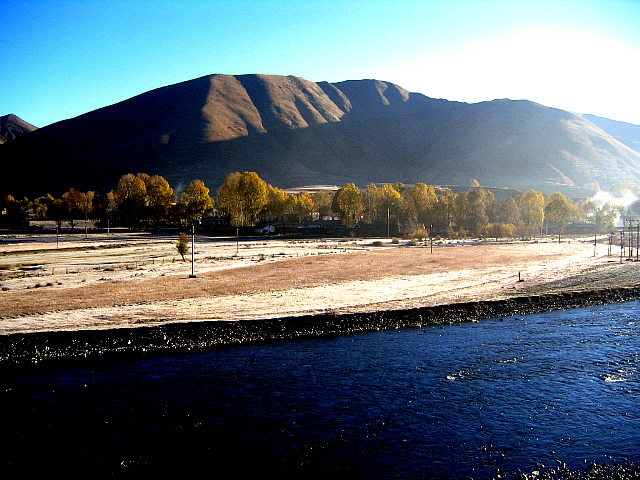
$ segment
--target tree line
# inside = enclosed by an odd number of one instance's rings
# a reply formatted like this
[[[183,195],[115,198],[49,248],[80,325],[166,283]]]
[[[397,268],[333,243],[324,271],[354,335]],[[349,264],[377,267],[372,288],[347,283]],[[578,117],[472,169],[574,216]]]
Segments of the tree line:
[[[623,209],[611,203],[598,206],[590,200],[575,202],[558,192],[546,196],[533,189],[499,203],[492,192],[476,184],[468,190],[457,193],[421,183],[406,185],[401,183],[378,185],[372,183],[362,189],[350,182],[334,192],[327,191],[290,193],[267,183],[254,172],[233,172],[228,175],[213,197],[202,180],[193,180],[181,194],[177,196],[165,177],[143,173],[123,175],[111,192],[94,191],[82,192],[72,188],[56,199],[50,194],[31,200],[27,199],[17,200],[10,196],[5,198],[1,207],[3,227],[15,227],[27,214],[34,219],[55,221],[60,226],[66,221],[73,229],[79,219],[91,220],[104,228],[113,219],[130,228],[158,228],[192,224],[215,210],[229,217],[231,226],[244,227],[255,225],[262,221],[305,222],[318,219],[338,218],[349,228],[361,223],[385,222],[407,236],[439,235],[451,237],[472,235],[488,237],[527,237],[537,235],[543,226],[550,224],[561,231],[573,222],[591,222],[599,233],[609,233],[614,227],[614,221]],[[638,203],[633,206],[640,212]]]

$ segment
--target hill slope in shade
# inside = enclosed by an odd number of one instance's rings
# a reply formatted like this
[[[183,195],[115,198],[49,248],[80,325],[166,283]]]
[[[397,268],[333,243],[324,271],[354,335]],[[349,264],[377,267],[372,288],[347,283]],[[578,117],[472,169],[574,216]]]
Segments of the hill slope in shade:
[[[9,114],[4,116],[0,117],[0,144],[3,144],[7,142],[37,129],[38,128],[30,124],[13,114]]]
[[[178,192],[195,177],[201,179],[214,191],[230,171],[257,171],[267,182],[283,188],[314,184],[393,182],[466,185],[473,177],[483,185],[548,191],[577,188],[596,180],[604,187],[619,181],[640,184],[640,153],[629,148],[581,116],[526,101],[500,100],[470,104],[439,100],[409,92],[391,83],[375,80],[361,80],[333,83],[313,82],[297,77],[258,75],[212,75],[157,89],[72,119],[50,125],[0,146],[0,160],[17,168],[17,174],[0,178],[0,193],[33,196],[49,192],[57,196],[69,188],[110,190],[124,172],[143,172],[164,175]]]

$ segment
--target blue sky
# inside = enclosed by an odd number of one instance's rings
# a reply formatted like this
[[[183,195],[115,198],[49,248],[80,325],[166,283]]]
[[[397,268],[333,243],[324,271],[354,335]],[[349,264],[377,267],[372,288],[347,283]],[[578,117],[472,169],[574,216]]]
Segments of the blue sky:
[[[473,102],[498,98],[527,99],[550,106],[640,124],[640,0],[527,1],[451,0],[442,1],[338,0],[279,0],[176,1],[96,0],[0,0],[0,116],[11,112],[39,127],[117,102],[158,87],[214,73],[240,74],[253,73],[296,75],[313,81],[373,78],[390,81],[409,90],[437,98]]]

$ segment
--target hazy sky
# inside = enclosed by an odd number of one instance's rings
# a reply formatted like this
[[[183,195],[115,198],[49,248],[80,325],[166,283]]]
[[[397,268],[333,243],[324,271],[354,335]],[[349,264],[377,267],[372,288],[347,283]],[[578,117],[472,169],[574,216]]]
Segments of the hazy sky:
[[[437,0],[342,0],[332,1],[254,0],[201,1],[122,0],[0,0],[0,116],[11,112],[39,127],[117,102],[158,87],[214,73],[240,74],[258,73],[300,76],[312,81],[372,78],[393,82],[409,90],[437,98],[473,102],[498,98],[527,99],[550,106],[640,124],[640,0],[523,1]]]

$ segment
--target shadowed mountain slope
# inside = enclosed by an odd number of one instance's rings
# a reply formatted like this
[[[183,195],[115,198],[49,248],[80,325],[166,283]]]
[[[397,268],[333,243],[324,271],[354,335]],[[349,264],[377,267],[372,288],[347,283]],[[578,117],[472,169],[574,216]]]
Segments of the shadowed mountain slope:
[[[630,149],[581,116],[526,101],[501,100],[472,104],[433,99],[378,80],[361,80],[333,83],[308,81],[301,78],[263,75],[212,75],[146,92],[131,99],[40,129],[0,146],[0,160],[18,173],[0,179],[0,194],[36,196],[49,192],[57,196],[72,187],[82,190],[113,188],[121,174],[142,172],[164,175],[178,192],[192,179],[201,178],[214,192],[230,171],[256,171],[268,182],[282,188],[313,184],[333,184],[381,182],[423,182],[433,184],[466,184],[475,177],[482,185],[548,191],[576,188],[597,180],[603,187],[618,181],[640,184],[640,154]]]
[[[38,128],[26,122],[19,117],[13,114],[11,114],[0,117],[0,144],[2,144],[33,131]]]

